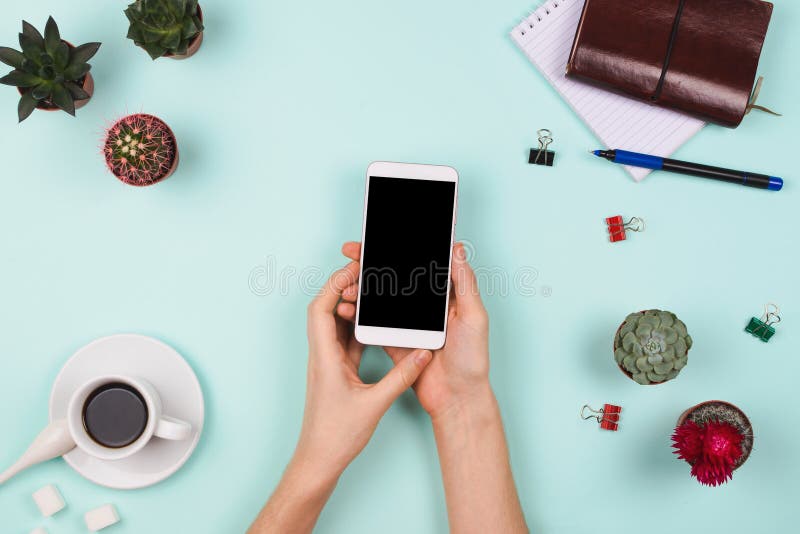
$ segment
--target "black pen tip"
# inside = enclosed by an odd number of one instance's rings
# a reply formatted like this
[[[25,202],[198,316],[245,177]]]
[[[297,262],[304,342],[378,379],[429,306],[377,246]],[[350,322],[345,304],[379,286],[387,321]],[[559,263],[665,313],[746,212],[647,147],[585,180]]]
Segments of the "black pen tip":
[[[593,151],[589,151],[593,154],[598,157],[611,160],[614,160],[615,156],[615,151],[611,150],[595,150]]]

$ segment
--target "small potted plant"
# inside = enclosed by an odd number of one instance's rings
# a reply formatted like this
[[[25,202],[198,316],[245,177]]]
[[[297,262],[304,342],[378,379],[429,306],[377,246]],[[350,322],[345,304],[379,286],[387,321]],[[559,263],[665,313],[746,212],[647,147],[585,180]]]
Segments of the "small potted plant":
[[[685,324],[673,313],[656,309],[629,314],[617,331],[614,340],[613,347],[615,360],[624,374],[638,383],[644,385],[660,384],[675,378],[688,362],[688,352],[693,343]]]
[[[130,23],[127,37],[147,52],[153,60],[163,56],[175,59],[185,59],[195,54],[200,47],[203,37],[202,11],[196,0],[137,0],[124,11]]]
[[[127,184],[135,186],[149,186],[164,180],[174,173],[178,165],[179,157],[176,139],[172,131],[167,124],[155,116],[140,113],[126,116],[118,120],[107,129],[103,145],[103,153],[108,168],[118,179]]]
[[[15,69],[0,79],[0,83],[17,87],[21,96],[18,106],[18,118],[21,123],[37,108],[50,111],[60,109],[74,116],[75,110],[85,105],[92,96],[94,89],[94,82],[90,72],[91,67],[88,62],[96,53],[102,43],[95,42],[87,43],[76,47],[62,39],[57,24],[50,16],[45,27],[44,36],[34,27],[26,21],[22,21],[22,31],[19,35],[19,41],[22,51],[0,46],[0,61]]]
[[[734,470],[738,469],[749,457],[753,446],[753,432],[751,423],[742,410],[732,404],[721,401],[709,401],[697,405],[685,411],[679,418],[672,438],[674,453],[692,466],[691,473],[702,485],[717,486],[730,480]]]

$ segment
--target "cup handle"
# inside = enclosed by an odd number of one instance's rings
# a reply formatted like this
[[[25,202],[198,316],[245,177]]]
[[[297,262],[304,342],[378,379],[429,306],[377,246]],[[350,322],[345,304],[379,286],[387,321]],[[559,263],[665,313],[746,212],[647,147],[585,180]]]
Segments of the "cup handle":
[[[192,433],[192,425],[186,422],[172,417],[162,415],[156,427],[154,434],[156,436],[163,439],[179,441],[178,440],[186,440]]]

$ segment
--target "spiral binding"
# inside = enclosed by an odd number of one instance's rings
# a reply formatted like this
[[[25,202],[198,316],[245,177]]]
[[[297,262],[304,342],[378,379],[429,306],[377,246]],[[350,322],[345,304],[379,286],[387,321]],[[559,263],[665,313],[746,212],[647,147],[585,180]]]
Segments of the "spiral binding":
[[[535,25],[533,19],[535,17],[537,22],[542,22],[543,18],[551,14],[552,11],[558,8],[560,4],[561,4],[569,0],[550,0],[540,6],[528,15],[520,26],[520,33],[523,37],[528,31],[533,30]],[[528,30],[524,29],[527,24]]]

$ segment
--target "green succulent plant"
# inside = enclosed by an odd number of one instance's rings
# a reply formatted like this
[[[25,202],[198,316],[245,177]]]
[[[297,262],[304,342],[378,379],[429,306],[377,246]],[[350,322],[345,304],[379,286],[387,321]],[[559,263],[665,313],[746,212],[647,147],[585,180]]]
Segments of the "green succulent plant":
[[[135,44],[143,48],[154,60],[167,54],[182,55],[186,53],[190,41],[205,28],[199,17],[197,0],[137,0],[124,11],[130,23],[127,37],[133,40]]]
[[[0,61],[14,68],[10,73],[0,79],[0,83],[19,87],[22,93],[18,107],[18,115],[20,123],[26,119],[39,104],[55,106],[75,116],[75,100],[83,100],[91,96],[83,90],[82,83],[91,67],[87,62],[94,56],[101,44],[96,42],[87,43],[77,47],[72,47],[62,40],[56,22],[50,16],[45,27],[44,37],[34,26],[22,20],[22,31],[19,35],[19,41],[22,51],[0,46]]]
[[[614,341],[614,352],[615,360],[623,370],[630,374],[633,380],[642,385],[662,383],[675,378],[688,361],[688,351],[692,345],[692,340],[687,331],[686,325],[671,312],[658,310],[649,310],[628,315],[616,335]]]

